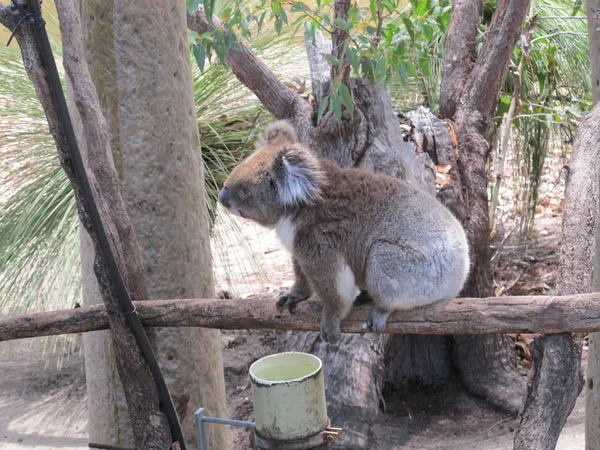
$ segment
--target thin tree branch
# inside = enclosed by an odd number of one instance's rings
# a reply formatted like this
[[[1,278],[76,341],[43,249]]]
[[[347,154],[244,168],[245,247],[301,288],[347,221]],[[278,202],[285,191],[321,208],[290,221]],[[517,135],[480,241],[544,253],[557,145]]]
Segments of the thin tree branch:
[[[386,333],[401,334],[479,334],[512,332],[517,333],[536,333],[587,332],[600,330],[600,293],[582,295],[557,296],[531,296],[497,297],[481,299],[459,298],[412,310],[393,313],[388,320]],[[301,303],[293,313],[281,313],[276,309],[274,301],[262,299],[236,300],[206,299],[135,301],[137,311],[145,327],[196,327],[226,329],[266,329],[318,331],[320,326],[321,306],[319,302],[309,301]],[[19,316],[0,319],[0,342],[15,339],[93,331],[107,328],[109,317],[114,316],[114,312],[107,313],[103,305]],[[362,326],[372,305],[366,304],[355,307],[348,318],[342,324],[342,331],[356,333],[367,332]]]
[[[452,118],[458,105],[459,100],[466,85],[465,81],[469,76],[477,58],[476,44],[479,24],[483,11],[483,2],[479,0],[456,0],[453,4],[453,8],[446,37],[445,52],[445,58],[443,69],[440,99],[440,115],[445,118]]]
[[[537,37],[530,42],[533,43],[542,39],[546,39],[552,37],[562,35],[571,35],[583,37],[587,37],[587,33],[573,32],[566,31],[562,31],[560,32],[556,32],[546,35]]]
[[[276,75],[243,43],[239,43],[239,49],[230,48],[227,63],[238,80],[254,93],[264,106],[278,119],[287,119],[296,122],[306,122],[306,117],[311,115],[312,110],[307,102],[278,79]],[[208,23],[202,7],[192,15],[188,14],[187,19],[188,28],[201,34],[213,31],[221,26],[219,19],[213,15],[213,24]]]
[[[500,93],[500,87],[504,80],[513,50],[520,35],[530,2],[526,0],[499,0],[496,8],[468,84],[468,97],[466,101],[484,117],[491,117],[497,104]]]
[[[348,74],[348,69],[344,69],[344,61],[342,61],[345,45],[349,35],[348,31],[336,26],[331,33],[332,49],[332,56],[340,61],[340,66],[332,65],[331,70],[331,78],[333,82],[341,70],[346,70]],[[335,0],[334,11],[334,19],[339,19],[345,21],[348,19],[348,13],[350,8],[351,0]],[[343,83],[349,86],[347,74],[343,74],[344,78]]]

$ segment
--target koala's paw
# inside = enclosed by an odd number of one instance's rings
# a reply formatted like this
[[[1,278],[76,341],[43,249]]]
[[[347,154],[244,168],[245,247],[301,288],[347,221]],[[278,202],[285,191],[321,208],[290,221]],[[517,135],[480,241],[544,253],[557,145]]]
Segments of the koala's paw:
[[[304,300],[295,296],[291,294],[286,291],[282,291],[276,304],[277,309],[281,312],[286,307],[291,314],[295,308],[296,308],[297,304]]]
[[[380,333],[384,331],[386,327],[388,318],[391,312],[384,311],[377,308],[372,308],[369,313],[367,320],[363,323],[363,327],[374,333]]]
[[[320,336],[322,340],[328,344],[332,349],[337,349],[342,337],[342,333],[339,324],[329,323],[323,323],[321,326]]]

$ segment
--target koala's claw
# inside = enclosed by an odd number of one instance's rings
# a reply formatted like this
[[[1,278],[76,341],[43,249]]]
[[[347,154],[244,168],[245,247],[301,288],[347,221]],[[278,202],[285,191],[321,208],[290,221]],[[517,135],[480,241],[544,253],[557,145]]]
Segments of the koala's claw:
[[[337,326],[331,325],[322,325],[320,333],[321,340],[327,343],[331,348],[335,350],[335,349],[339,348],[339,343],[342,337],[342,333],[338,324]]]
[[[389,316],[389,312],[374,308],[369,312],[367,320],[363,323],[363,327],[374,333],[382,333],[385,329],[387,325],[387,320]]]
[[[281,312],[285,306],[291,314],[293,311],[296,307],[299,302],[304,300],[290,294],[286,291],[282,291],[276,304],[277,309]]]

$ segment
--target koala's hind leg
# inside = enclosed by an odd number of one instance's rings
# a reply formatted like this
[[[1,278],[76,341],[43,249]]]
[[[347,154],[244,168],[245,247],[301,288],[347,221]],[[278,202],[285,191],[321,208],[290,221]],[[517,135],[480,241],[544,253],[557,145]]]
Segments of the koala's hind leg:
[[[370,331],[376,333],[380,333],[384,331],[386,327],[388,318],[392,311],[381,308],[375,305],[369,312],[367,319],[365,323],[363,323],[363,328],[367,328]]]
[[[404,243],[376,242],[370,249],[365,268],[365,282],[369,294],[373,299],[375,304],[363,326],[374,332],[381,332],[385,329],[389,315],[396,309],[409,309],[427,303],[426,298],[432,295],[429,288],[435,276],[431,269],[432,264],[419,249]]]
[[[354,275],[349,266],[327,258],[327,260],[320,260],[318,264],[312,265],[304,271],[313,289],[322,302],[323,308],[321,326],[321,339],[335,347],[341,338],[341,322],[349,313],[355,299],[360,292],[356,284]]]
[[[295,282],[290,291],[282,291],[276,304],[277,310],[283,310],[284,306],[289,312],[292,313],[297,304],[309,298],[311,294],[310,285],[295,257],[293,259],[293,265],[295,277]]]

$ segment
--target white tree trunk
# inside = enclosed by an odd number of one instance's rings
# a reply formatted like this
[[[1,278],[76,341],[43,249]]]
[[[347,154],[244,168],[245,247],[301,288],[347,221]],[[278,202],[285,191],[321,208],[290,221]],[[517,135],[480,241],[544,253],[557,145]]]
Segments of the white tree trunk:
[[[185,2],[177,0],[146,3],[143,8],[133,2],[118,3],[94,0],[82,3],[82,22],[84,27],[88,62],[112,135],[112,145],[116,166],[123,181],[123,195],[143,254],[145,274],[151,299],[214,297],[204,184],[187,37]],[[158,331],[155,340],[160,363],[169,386],[189,445],[194,446],[193,411],[204,406],[211,415],[226,416],[225,391],[219,332],[205,329],[164,329]],[[90,441],[122,446],[131,446],[124,403],[120,400],[119,385],[105,334],[91,333],[84,342],[90,407]],[[85,304],[96,303],[98,298],[88,261],[91,249],[82,241]],[[208,427],[211,450],[227,448],[226,427]]]

